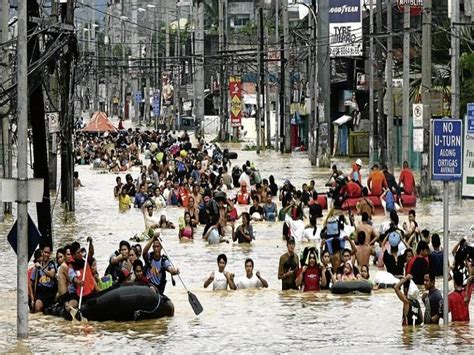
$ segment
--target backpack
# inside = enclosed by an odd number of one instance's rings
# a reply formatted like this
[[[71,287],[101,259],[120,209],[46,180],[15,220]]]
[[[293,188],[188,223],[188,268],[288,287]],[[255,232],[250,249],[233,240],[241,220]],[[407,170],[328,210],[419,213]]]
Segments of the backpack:
[[[422,323],[422,319],[419,315],[419,310],[421,307],[419,301],[415,299],[409,299],[409,309],[407,315],[407,324],[410,325],[419,325]]]
[[[340,226],[339,221],[337,217],[332,217],[328,219],[326,226],[326,237],[329,238],[338,238],[340,235]]]
[[[394,197],[391,191],[388,191],[385,197],[386,203],[386,210],[389,211],[394,211],[396,210],[395,206],[395,202]]]
[[[260,184],[262,180],[261,177],[260,172],[258,170],[254,170],[252,176],[255,183],[256,184]]]
[[[391,246],[396,244],[396,246],[398,246],[402,239],[402,235],[400,233],[397,229],[394,230],[388,233],[388,240]]]

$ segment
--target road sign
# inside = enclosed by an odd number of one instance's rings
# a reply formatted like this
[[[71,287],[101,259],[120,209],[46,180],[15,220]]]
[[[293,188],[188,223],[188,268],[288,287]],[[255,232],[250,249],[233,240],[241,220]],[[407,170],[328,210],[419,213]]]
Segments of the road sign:
[[[413,126],[414,128],[418,128],[423,127],[423,104],[413,104]]]
[[[158,90],[153,93],[152,102],[153,113],[154,117],[156,117],[160,116],[161,106],[161,97],[160,90]]]
[[[424,129],[422,128],[417,128],[413,129],[413,151],[416,152],[423,152],[424,133]]]
[[[410,15],[413,17],[418,16],[422,13],[423,9],[423,0],[398,0],[397,3],[399,11],[402,13],[404,12],[404,5],[409,5],[410,7]]]
[[[137,103],[141,103],[142,99],[142,95],[141,92],[136,92],[134,96],[136,104]]]
[[[46,112],[45,115],[46,119],[48,123],[49,133],[54,133],[58,132],[60,128],[59,123],[59,112]]]
[[[161,100],[161,98],[160,91],[158,90],[154,92],[153,95],[153,103],[160,102]]]
[[[28,260],[30,260],[36,248],[41,241],[42,236],[35,224],[31,218],[28,213]],[[17,220],[14,224],[7,237],[8,241],[15,253],[17,252]]]
[[[468,135],[469,134],[474,134],[474,103],[468,103],[467,106],[467,127],[466,127]]]
[[[459,180],[462,178],[462,156],[463,152],[462,147],[462,136],[463,132],[462,127],[462,121],[457,119],[435,119],[433,122],[432,133],[433,131],[432,144],[432,156],[433,160],[432,169],[432,180],[450,181]]]

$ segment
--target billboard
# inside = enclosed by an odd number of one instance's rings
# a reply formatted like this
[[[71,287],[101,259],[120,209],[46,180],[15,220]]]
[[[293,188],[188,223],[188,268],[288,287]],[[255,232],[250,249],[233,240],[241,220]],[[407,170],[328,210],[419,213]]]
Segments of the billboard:
[[[242,82],[240,76],[229,76],[229,93],[231,105],[230,113],[231,119],[231,123],[232,127],[237,127],[241,125],[242,111]]]
[[[361,6],[362,0],[330,0],[329,7],[329,21],[330,43],[330,57],[347,57],[362,56],[362,11]]]
[[[465,120],[464,145],[463,173],[462,194],[463,197],[474,197],[474,103],[467,103],[467,114]]]

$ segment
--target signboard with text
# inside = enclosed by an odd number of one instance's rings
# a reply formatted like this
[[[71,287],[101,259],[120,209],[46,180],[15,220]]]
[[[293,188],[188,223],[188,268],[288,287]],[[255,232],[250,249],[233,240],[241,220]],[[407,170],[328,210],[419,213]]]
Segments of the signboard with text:
[[[434,119],[432,129],[432,156],[433,160],[432,167],[432,180],[451,181],[461,180],[462,176],[462,157],[463,153],[462,146],[462,137],[463,133],[462,126],[462,120],[456,119]]]
[[[231,123],[232,127],[237,127],[241,125],[242,111],[242,81],[240,76],[229,76],[229,90],[230,102],[231,106],[230,111]]]
[[[160,90],[158,90],[153,93],[152,102],[153,113],[154,117],[156,117],[160,116],[161,104],[161,99]]]
[[[462,189],[462,196],[470,197],[474,197],[474,103],[468,103],[467,106],[467,112],[465,125],[464,140],[463,170]]]
[[[413,126],[414,128],[418,128],[423,127],[423,104],[413,104]]]
[[[330,57],[347,57],[362,56],[362,13],[361,6],[362,0],[330,0],[329,5],[329,21],[330,43]]]
[[[405,5],[410,6],[410,15],[414,17],[418,16],[422,13],[423,9],[423,0],[397,0],[398,9],[402,14],[405,10],[404,9]]]

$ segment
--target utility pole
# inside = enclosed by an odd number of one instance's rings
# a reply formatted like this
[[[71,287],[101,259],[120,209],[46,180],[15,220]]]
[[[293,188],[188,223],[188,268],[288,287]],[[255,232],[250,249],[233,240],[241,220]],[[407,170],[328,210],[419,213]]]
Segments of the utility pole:
[[[164,0],[165,4],[165,9],[164,7],[165,13],[165,54],[166,58],[165,63],[165,68],[168,69],[169,67],[170,47],[170,38],[169,17],[170,1],[168,0]]]
[[[319,0],[318,40],[318,53],[317,57],[318,61],[317,67],[318,71],[319,92],[325,95],[317,95],[319,101],[318,114],[318,119],[320,122],[319,128],[323,123],[326,128],[325,132],[320,129],[319,134],[319,140],[317,165],[321,167],[329,167],[330,163],[330,152],[332,129],[330,119],[330,93],[331,89],[330,80],[330,72],[329,35],[329,0]]]
[[[404,24],[403,47],[403,106],[402,129],[402,147],[405,147],[402,150],[402,161],[410,161],[409,149],[410,145],[408,127],[409,123],[410,111],[409,103],[410,104],[409,96],[410,82],[410,35],[410,7],[407,3],[404,6]]]
[[[315,17],[311,15],[312,23],[310,38],[310,59],[309,82],[311,109],[309,129],[309,138],[310,138],[308,146],[310,161],[312,165],[316,165],[317,161],[318,141],[318,131],[317,133],[318,125],[317,111],[318,99],[318,91],[317,84],[318,80],[317,59],[317,22]],[[312,0],[311,6],[315,15],[317,9],[317,0]]]
[[[451,86],[451,117],[454,118],[461,119],[460,114],[460,70],[459,66],[460,50],[460,32],[459,28],[460,18],[460,4],[459,0],[451,0],[452,11],[451,14]],[[456,197],[461,197],[461,186],[460,182],[455,182],[455,191]]]
[[[256,142],[257,142],[256,153],[260,154],[261,147],[262,141],[262,134],[261,130],[262,126],[261,124],[262,120],[263,106],[261,101],[263,92],[263,85],[264,80],[262,80],[264,75],[263,70],[263,35],[264,31],[263,26],[263,10],[261,4],[258,9],[258,13],[257,30],[259,37],[258,57],[257,58],[258,62],[257,89],[257,95],[256,126],[257,137]]]
[[[27,37],[27,1],[19,1],[17,10],[18,12],[18,22],[17,27],[18,31],[17,42],[17,95],[19,99],[17,101],[17,128],[18,148],[17,167],[18,171],[17,190],[17,226],[18,224],[17,233],[17,336],[19,339],[28,337],[28,296],[27,277],[28,255],[28,131],[28,78]]]
[[[291,77],[289,73],[290,40],[289,31],[288,3],[288,2],[282,0],[283,33],[284,53],[284,61],[287,73],[284,76],[284,81],[281,82],[281,85],[284,85],[284,100],[281,119],[284,123],[283,128],[283,132],[280,133],[284,138],[284,152],[289,153],[291,152],[291,123],[289,115],[289,107],[291,100]]]
[[[426,197],[430,195],[431,191],[430,157],[430,131],[431,109],[431,90],[432,86],[431,73],[432,64],[431,63],[431,45],[432,41],[431,36],[432,28],[432,0],[424,0],[423,3],[422,26],[422,81],[421,90],[423,109],[423,127],[424,131],[423,138],[423,148],[421,170],[421,193],[422,197]]]
[[[393,26],[392,18],[393,10],[393,4],[392,0],[387,0],[387,30],[388,34],[387,39],[387,58],[386,73],[387,81],[386,79],[388,103],[387,112],[387,137],[386,141],[387,159],[387,164],[391,173],[393,173],[393,104],[393,36],[392,32]]]
[[[195,51],[194,55],[195,67],[194,85],[195,105],[194,110],[196,119],[200,127],[200,135],[203,136],[204,132],[204,56],[204,0],[196,0],[196,18],[195,41]]]
[[[150,116],[150,87],[151,65],[151,39],[148,46],[147,44],[146,50],[145,63],[145,86],[143,95],[144,99],[144,119],[145,125],[149,125],[151,121]]]
[[[9,170],[9,161],[12,162],[8,158],[10,149],[9,146],[9,105],[0,105],[0,178],[7,178],[12,176],[8,176],[8,171],[11,175],[11,167]],[[6,43],[8,40],[9,0],[0,0],[0,43]],[[0,62],[1,66],[0,75],[0,81],[5,86],[9,76],[8,53],[8,46],[2,46],[0,49]],[[6,203],[0,202],[0,222],[4,222],[4,216],[7,211],[11,212],[11,207],[9,211]]]
[[[44,238],[44,241],[52,245],[52,220],[50,202],[49,178],[47,136],[45,120],[45,105],[42,86],[41,85],[28,91],[28,120],[31,126],[32,134],[33,152],[33,169],[34,177],[43,179],[43,198],[36,206],[39,230]],[[38,62],[41,58],[40,47],[40,37],[36,34],[38,25],[36,23],[28,21],[27,26],[28,33],[34,33],[30,37],[27,44],[27,59],[28,63]],[[41,16],[39,3],[33,1],[28,4],[28,15],[39,18]],[[31,75],[28,80],[33,83],[42,79],[37,75]]]
[[[56,190],[57,182],[57,132],[51,132],[48,128],[49,164],[49,190]],[[59,106],[58,97],[58,92],[59,88],[58,83],[58,72],[56,67],[54,71],[50,78],[49,82],[50,92],[50,111],[56,111]],[[51,16],[50,16],[52,23],[58,24],[58,6],[59,2],[56,0],[51,0]],[[45,123],[48,125],[48,122]]]
[[[225,114],[224,101],[225,89],[224,80],[224,67],[226,59],[223,54],[224,48],[224,0],[219,0],[218,7],[219,5],[218,14],[219,18],[218,31],[218,47],[221,54],[219,76],[219,90],[220,122],[220,126],[219,137],[221,141],[225,141],[225,122],[226,118]],[[212,91],[214,88],[211,88]]]
[[[70,212],[75,210],[74,201],[73,172],[74,168],[73,155],[73,144],[72,140],[73,130],[73,92],[74,86],[72,85],[74,76],[71,69],[74,65],[74,53],[77,48],[69,48],[68,52],[63,57],[61,63],[62,67],[61,72],[63,76],[61,79],[62,92],[61,93],[61,111],[60,120],[62,124],[61,157],[61,202],[66,205],[66,210]],[[74,0],[67,0],[66,23],[70,25],[74,25]]]
[[[369,135],[369,164],[371,167],[374,162],[375,158],[375,133],[374,102],[374,37],[374,32],[373,9],[373,0],[369,0],[369,17],[370,15],[369,24],[369,55],[368,59],[369,71],[369,120],[370,124]]]
[[[265,110],[265,115],[266,139],[266,143],[264,142],[267,147],[271,147],[271,128],[270,111],[271,107],[270,92],[269,73],[269,69],[268,60],[264,62],[265,89],[265,103],[266,101]],[[264,29],[265,41],[268,51],[268,41],[269,37],[268,33],[268,29],[266,26]]]
[[[279,142],[278,146],[281,153],[284,153],[285,143],[284,145],[285,139],[285,96],[286,98],[285,91],[286,70],[285,47],[284,36],[281,36],[280,41],[280,77],[279,100],[279,110],[280,108],[279,115],[279,136],[277,137]]]
[[[383,68],[383,60],[381,38],[378,38],[376,45],[375,61],[376,67],[376,75],[378,87],[377,88],[377,118],[375,121],[376,124],[374,130],[377,133],[375,137],[375,147],[380,153],[378,156],[378,160],[385,163],[386,155],[386,124],[383,106],[384,90],[382,70]],[[376,31],[377,35],[382,34],[382,1],[376,1]]]
[[[275,100],[275,150],[277,151],[279,150],[280,130],[280,113],[279,111],[280,101],[279,97],[276,97]],[[274,39],[275,47],[280,42],[279,27],[280,18],[279,9],[281,0],[275,0],[275,41]],[[278,92],[280,92],[282,87],[281,83],[278,85],[277,83]]]
[[[121,70],[121,89],[122,111],[123,109],[122,115],[123,119],[128,118],[126,114],[127,110],[126,109],[126,90],[125,86],[126,78],[126,65],[128,62],[126,56],[125,33],[125,0],[121,0],[121,47],[122,51]]]

